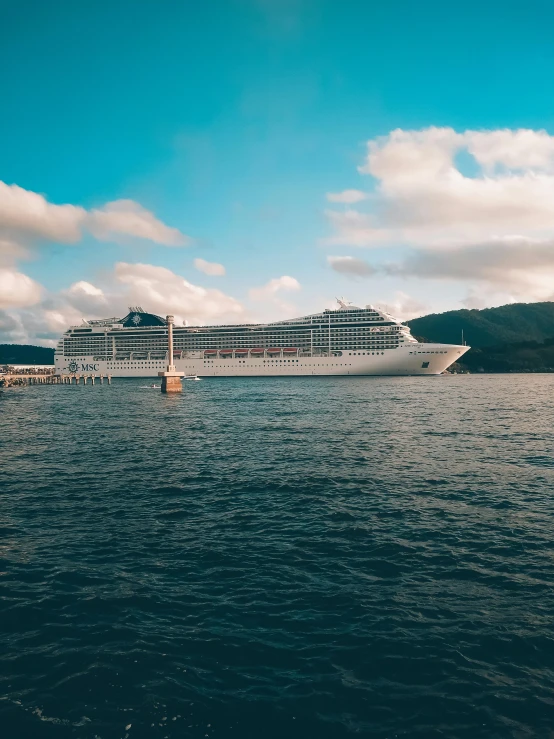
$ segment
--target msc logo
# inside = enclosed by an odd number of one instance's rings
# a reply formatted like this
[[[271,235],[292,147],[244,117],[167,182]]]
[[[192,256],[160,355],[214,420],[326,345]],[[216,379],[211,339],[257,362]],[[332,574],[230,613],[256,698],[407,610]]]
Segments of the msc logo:
[[[80,365],[76,362],[73,361],[69,363],[68,368],[71,373],[75,373],[80,371],[83,372],[87,372],[98,371],[99,365],[97,364],[82,364]]]

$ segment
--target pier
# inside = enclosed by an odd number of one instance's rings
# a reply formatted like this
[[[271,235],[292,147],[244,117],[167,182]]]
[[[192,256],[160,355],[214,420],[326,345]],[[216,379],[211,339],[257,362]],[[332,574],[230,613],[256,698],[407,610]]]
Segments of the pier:
[[[105,380],[109,386],[112,381],[112,374],[105,375],[103,374],[97,375],[93,374],[89,375],[74,374],[62,375],[54,374],[54,371],[50,372],[42,372],[33,374],[29,372],[8,372],[0,373],[0,388],[5,388],[38,385],[70,385],[74,384],[79,385],[82,379],[84,385],[86,385],[90,379],[90,383],[93,387],[97,379],[103,385]]]

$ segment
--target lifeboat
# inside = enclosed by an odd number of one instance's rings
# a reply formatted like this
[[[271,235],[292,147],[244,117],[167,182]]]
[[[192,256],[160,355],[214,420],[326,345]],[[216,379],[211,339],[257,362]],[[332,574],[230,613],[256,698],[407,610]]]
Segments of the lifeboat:
[[[255,348],[250,350],[251,354],[263,354],[265,350],[262,348]]]
[[[206,355],[215,355],[217,354],[217,350],[205,350],[204,353]]]
[[[268,353],[279,353],[281,352],[281,348],[269,348],[267,349]]]
[[[235,354],[248,354],[249,349],[235,349]]]
[[[284,348],[283,351],[285,353],[295,353],[299,350],[296,348]]]
[[[233,350],[234,349],[221,349],[220,352],[220,354],[232,354]]]

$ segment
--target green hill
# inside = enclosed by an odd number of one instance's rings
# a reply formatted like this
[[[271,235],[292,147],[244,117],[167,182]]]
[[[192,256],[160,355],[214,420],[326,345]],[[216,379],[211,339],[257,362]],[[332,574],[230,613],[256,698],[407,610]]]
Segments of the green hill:
[[[497,346],[501,344],[531,341],[542,342],[554,335],[554,302],[543,302],[541,303],[520,303],[480,310],[458,310],[424,316],[407,322],[415,336],[422,337],[430,341],[459,344],[463,330],[465,342],[473,347]]]
[[[30,345],[0,344],[0,365],[5,364],[54,365],[54,349]]]
[[[472,348],[468,353],[463,356],[459,364],[462,369],[467,369],[473,372],[554,372],[554,338],[552,337],[543,342],[529,341],[514,343],[503,344],[491,347]]]

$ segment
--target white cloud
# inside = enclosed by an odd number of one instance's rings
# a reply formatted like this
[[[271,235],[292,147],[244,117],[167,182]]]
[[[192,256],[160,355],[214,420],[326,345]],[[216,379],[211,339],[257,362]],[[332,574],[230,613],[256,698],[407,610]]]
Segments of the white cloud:
[[[11,266],[15,265],[16,261],[20,259],[24,259],[28,258],[28,251],[21,245],[10,239],[5,239],[0,237],[0,266]]]
[[[80,325],[82,318],[82,313],[70,307],[65,306],[44,311],[42,317],[44,325],[43,331],[46,329],[51,334],[58,337],[64,333],[70,325]]]
[[[102,290],[88,282],[84,281],[80,281],[75,283],[69,288],[68,293],[70,294],[77,295],[81,294],[92,297],[97,298],[104,298],[104,294]]]
[[[331,211],[328,216],[336,231],[330,243],[363,246],[390,244],[432,245],[440,248],[450,244],[520,234],[540,236],[554,231],[554,138],[544,132],[524,131],[457,132],[449,128],[431,128],[420,131],[395,130],[388,136],[368,142],[368,156],[360,171],[376,177],[377,183],[371,214],[350,210],[345,213]],[[474,157],[475,166],[482,167],[474,177],[466,176],[457,165],[456,156],[463,151]],[[491,171],[497,163],[503,165],[503,170]]]
[[[300,289],[301,287],[300,283],[294,278],[289,276],[280,276],[282,277],[272,279],[267,283],[260,287],[250,289],[249,294],[250,298],[255,301],[261,301],[273,298],[282,291],[295,291]]]
[[[41,286],[31,278],[24,274],[12,269],[6,268],[0,269],[0,309],[20,308],[36,304],[40,301],[42,290]]]
[[[375,177],[375,189],[367,208],[328,211],[327,216],[334,232],[327,244],[396,249],[409,246],[412,253],[391,264],[372,265],[392,274],[437,279],[455,279],[488,287],[506,294],[541,300],[554,293],[550,286],[554,274],[554,137],[544,131],[520,130],[467,131],[460,133],[450,128],[431,128],[418,131],[394,130],[389,135],[368,142],[367,156],[359,171]]]
[[[27,190],[16,185],[8,185],[0,180],[0,237],[16,242],[40,239],[64,243],[76,243],[81,240],[85,231],[89,231],[99,240],[115,240],[125,236],[145,239],[168,246],[180,246],[190,244],[190,239],[179,231],[164,224],[151,213],[133,200],[119,200],[108,203],[101,208],[88,211],[81,207],[69,204],[59,205],[49,203],[43,195]]]
[[[348,204],[354,204],[366,200],[368,197],[367,193],[354,189],[350,189],[337,193],[327,193],[326,197],[329,202]]]
[[[376,270],[364,260],[350,256],[328,256],[327,261],[334,271],[353,277],[368,277],[375,274]]]
[[[0,180],[0,229],[5,232],[18,234],[24,237],[36,237],[66,243],[74,243],[80,240],[82,226],[86,216],[86,211],[81,207],[70,205],[55,205],[50,203],[40,194],[26,190],[16,185],[8,185]]]
[[[412,297],[401,291],[397,291],[394,295],[393,302],[383,303],[379,303],[378,307],[386,311],[396,318],[405,321],[425,314],[429,312],[429,306]]]
[[[554,169],[554,138],[545,131],[503,129],[499,130],[480,132],[471,131],[466,135],[468,150],[483,167],[490,171],[497,165],[502,165],[508,169],[523,169],[542,170],[552,173]]]
[[[87,219],[87,225],[92,234],[98,239],[103,241],[116,240],[126,236],[144,239],[167,246],[183,246],[191,243],[190,239],[182,234],[178,229],[169,227],[160,221],[150,212],[137,203],[131,200],[119,200],[108,203],[102,208],[91,211]]]
[[[298,312],[297,308],[294,304],[283,298],[283,293],[286,294],[300,290],[301,286],[297,279],[290,276],[285,275],[278,278],[271,279],[263,286],[251,288],[248,293],[251,300],[257,304],[256,309],[256,320],[262,322],[269,320],[275,320],[275,314],[278,313],[281,318],[290,317]]]
[[[103,290],[86,281],[78,281],[70,286],[68,290],[62,292],[61,294],[72,307],[89,315],[89,317],[96,317],[100,313],[104,313],[107,309],[109,303],[108,299]]]
[[[230,322],[243,316],[244,308],[239,301],[217,289],[207,289],[193,284],[184,278],[165,268],[146,264],[129,264],[120,262],[115,265],[115,276],[117,283],[126,287],[125,294],[129,304],[142,305],[152,312],[165,315],[169,312],[175,314],[178,320],[201,324],[215,321]]]
[[[212,276],[223,276],[226,272],[225,268],[222,264],[209,262],[205,260],[197,257],[194,261],[194,265],[197,270],[207,275]]]
[[[239,301],[219,290],[205,288],[195,285],[168,269],[147,264],[130,264],[121,262],[115,265],[113,274],[104,276],[104,284],[98,286],[86,281],[79,281],[58,293],[39,293],[37,297],[28,292],[29,300],[0,302],[0,340],[18,343],[32,343],[53,346],[70,325],[80,324],[84,319],[126,315],[129,305],[141,305],[145,310],[164,316],[168,313],[173,313],[179,323],[199,324],[245,322],[246,316],[245,309]],[[8,284],[0,269],[0,299],[9,293],[4,288]],[[20,280],[17,286],[17,295],[22,296],[27,283]],[[36,304],[31,307],[31,299]]]
[[[554,298],[554,239],[538,241],[523,237],[493,239],[488,242],[460,246],[443,251],[434,249],[417,250],[399,262],[385,265],[383,269],[389,274],[395,275],[446,280],[457,280],[479,283],[492,292],[505,294],[507,303],[510,299],[529,300],[545,300]]]

